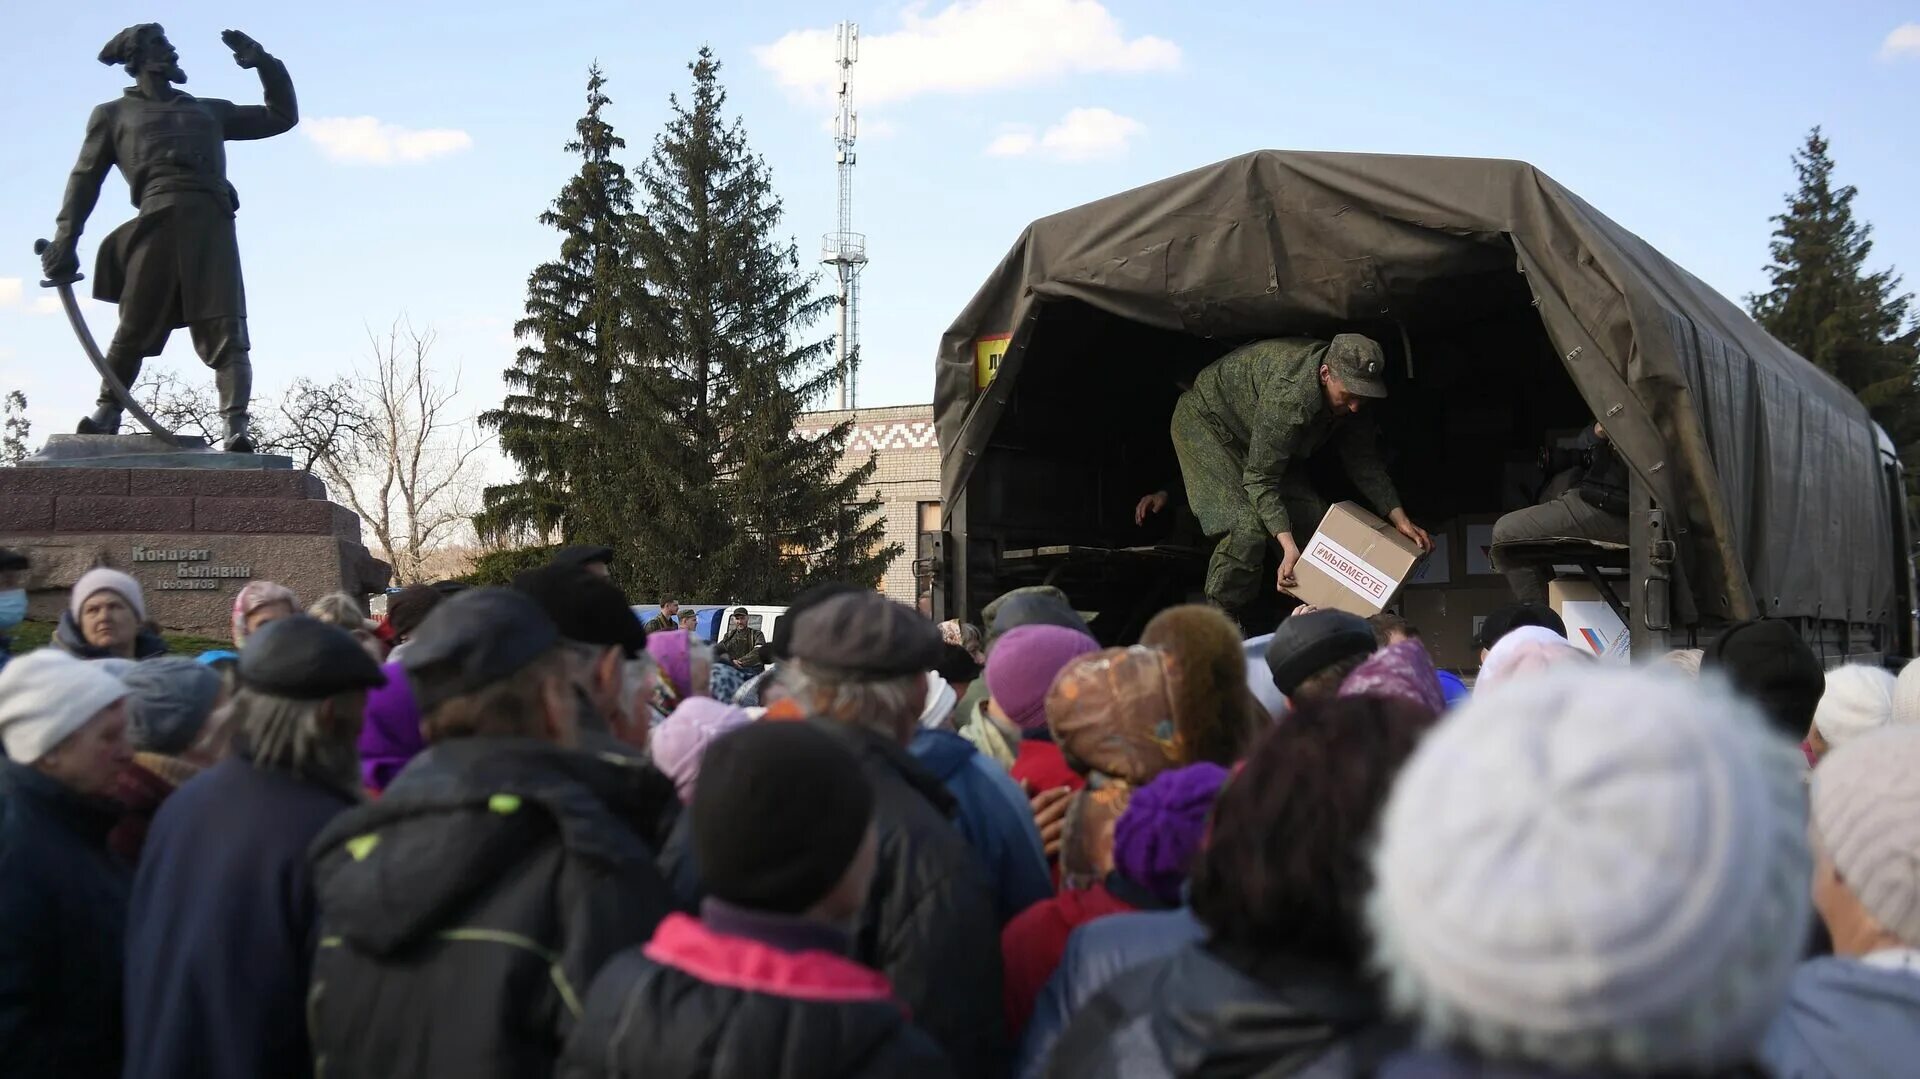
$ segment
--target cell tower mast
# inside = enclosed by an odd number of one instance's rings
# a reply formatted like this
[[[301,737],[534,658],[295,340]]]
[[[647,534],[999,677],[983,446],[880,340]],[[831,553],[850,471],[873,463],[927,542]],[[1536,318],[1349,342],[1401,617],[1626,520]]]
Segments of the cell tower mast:
[[[823,236],[822,262],[834,267],[838,284],[839,327],[836,358],[839,385],[838,406],[842,410],[857,407],[857,368],[859,360],[858,279],[867,262],[865,234],[853,231],[852,180],[856,158],[857,114],[852,108],[850,94],[851,71],[858,57],[858,24],[843,22],[836,26],[837,106],[834,123],[834,141],[838,174],[838,207],[837,230]]]

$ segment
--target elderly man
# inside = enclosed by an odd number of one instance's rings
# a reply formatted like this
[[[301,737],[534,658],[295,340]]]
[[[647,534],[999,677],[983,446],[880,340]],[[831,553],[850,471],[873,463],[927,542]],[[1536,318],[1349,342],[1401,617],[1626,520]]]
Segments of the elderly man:
[[[128,933],[127,985],[128,1079],[173,1079],[305,1075],[311,1070],[304,1009],[316,936],[317,904],[306,851],[328,822],[360,801],[356,743],[369,690],[387,681],[379,667],[347,632],[299,614],[269,623],[252,636],[239,661],[240,688],[232,702],[233,754],[167,797],[153,821],[135,880]]]
[[[1257,599],[1269,541],[1277,542],[1283,553],[1277,583],[1281,591],[1294,587],[1302,543],[1313,534],[1328,505],[1309,483],[1305,462],[1328,442],[1335,441],[1348,475],[1375,509],[1424,550],[1431,550],[1431,538],[1409,519],[1379,454],[1375,424],[1360,413],[1367,404],[1387,397],[1384,356],[1377,342],[1358,334],[1340,334],[1330,342],[1297,337],[1258,341],[1234,350],[1202,371],[1174,407],[1171,432],[1190,506],[1207,537],[1220,537],[1210,562],[1205,585],[1207,598],[1231,612],[1242,612]],[[1142,499],[1136,519],[1166,507],[1164,490]]]
[[[792,693],[799,705],[854,752],[875,789],[881,865],[860,922],[856,958],[886,974],[915,1019],[941,1044],[962,1076],[999,1075],[1005,1064],[1004,1020],[999,1006],[1001,977],[995,897],[978,858],[953,823],[954,798],[908,751],[926,701],[927,673],[940,659],[941,639],[933,622],[873,592],[851,592],[826,599],[797,615],[789,645]]]
[[[108,799],[119,771],[128,763],[126,687],[101,664],[86,663],[54,650],[41,650],[12,661],[0,675],[0,735],[9,759],[0,763],[0,1070],[8,1075],[78,1079],[116,1079],[122,1064],[122,973],[128,885],[126,869],[109,854],[105,841],[119,808]]]
[[[52,646],[81,659],[144,659],[167,652],[165,641],[143,625],[147,616],[142,588],[131,576],[107,567],[97,567],[83,574],[72,588],[68,605],[55,629]]]
[[[746,608],[740,607],[733,611],[729,620],[729,631],[718,644],[719,649],[726,653],[728,661],[746,677],[757,676],[765,667],[761,654],[762,648],[767,645],[767,640],[760,630],[753,628],[750,624],[750,614]]]
[[[41,256],[48,278],[67,280],[80,268],[76,245],[109,171],[118,164],[139,214],[109,234],[101,245],[94,280],[94,298],[120,305],[120,321],[104,358],[123,386],[133,386],[145,357],[160,355],[173,328],[189,327],[196,353],[215,374],[228,452],[252,453],[248,414],[252,377],[244,293],[234,221],[239,197],[226,176],[226,141],[267,139],[293,128],[299,118],[294,92],[286,67],[245,34],[229,29],[221,35],[238,66],[259,72],[266,104],[245,107],[220,99],[198,99],[172,88],[186,81],[175,50],[157,23],[126,27],[98,54],[101,63],[122,65],[135,82],[121,97],[94,108],[56,220],[55,234]],[[94,414],[80,421],[79,434],[116,434],[121,421],[121,402],[104,383]]]
[[[403,664],[421,710],[428,749],[395,778],[379,800],[336,818],[312,845],[322,928],[309,1001],[309,1032],[328,1073],[359,1076],[460,1076],[469,1079],[551,1074],[593,976],[612,955],[645,942],[671,906],[643,831],[657,815],[659,791],[636,769],[579,750],[581,709],[573,661],[558,628],[530,597],[515,591],[484,587],[446,599],[417,631]]]
[[[1812,887],[1814,905],[1832,939],[1833,955],[1804,963],[1793,977],[1788,998],[1766,1037],[1756,1062],[1783,1079],[1909,1075],[1920,1052],[1920,879],[1913,870],[1920,861],[1920,799],[1915,798],[1914,777],[1920,774],[1920,727],[1898,726],[1882,729],[1832,751],[1812,773],[1810,830],[1816,859]]]
[[[645,651],[647,634],[621,590],[610,580],[582,568],[556,564],[517,575],[511,587],[533,599],[556,625],[566,642],[582,707],[580,725],[583,748],[641,758],[653,720],[646,687],[651,673],[657,679],[656,669]],[[663,785],[666,777],[653,773]]]

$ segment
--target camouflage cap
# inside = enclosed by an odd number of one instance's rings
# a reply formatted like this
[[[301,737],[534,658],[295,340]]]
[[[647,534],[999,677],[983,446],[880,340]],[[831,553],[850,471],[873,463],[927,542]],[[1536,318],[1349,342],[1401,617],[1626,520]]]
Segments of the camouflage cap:
[[[1366,336],[1355,334],[1341,334],[1334,337],[1324,360],[1334,377],[1340,380],[1349,392],[1361,397],[1383,399],[1389,396],[1385,380],[1385,363],[1383,351],[1378,343]]]

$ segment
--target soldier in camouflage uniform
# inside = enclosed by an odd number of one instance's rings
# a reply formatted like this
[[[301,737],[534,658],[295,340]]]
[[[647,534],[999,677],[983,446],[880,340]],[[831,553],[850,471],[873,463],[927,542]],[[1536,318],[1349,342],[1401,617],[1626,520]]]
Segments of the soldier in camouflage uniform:
[[[1204,369],[1174,407],[1171,432],[1191,508],[1206,535],[1220,537],[1209,565],[1205,587],[1208,598],[1229,611],[1239,612],[1258,598],[1268,541],[1278,541],[1284,553],[1277,587],[1293,587],[1301,542],[1314,531],[1328,506],[1312,488],[1303,468],[1308,457],[1334,440],[1350,477],[1373,507],[1424,549],[1431,549],[1431,538],[1409,520],[1381,459],[1374,422],[1359,415],[1366,401],[1386,397],[1384,357],[1378,343],[1361,335],[1341,334],[1330,342],[1304,338],[1271,339],[1244,345]],[[1150,511],[1144,499],[1140,514]]]
[[[760,630],[751,628],[749,622],[749,612],[744,608],[738,608],[731,614],[729,631],[718,644],[719,649],[725,652],[730,662],[743,673],[750,677],[759,674],[764,668],[761,658],[761,648],[768,643]]]

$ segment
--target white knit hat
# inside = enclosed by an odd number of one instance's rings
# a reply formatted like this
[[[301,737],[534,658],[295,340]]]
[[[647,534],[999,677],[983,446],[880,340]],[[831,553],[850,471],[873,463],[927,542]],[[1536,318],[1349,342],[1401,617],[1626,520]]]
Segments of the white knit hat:
[[[1893,695],[1893,724],[1920,724],[1920,662],[1909,662],[1902,670],[1897,680]]]
[[[99,664],[84,661],[52,649],[41,649],[15,659],[0,670],[0,733],[9,759],[31,765],[113,703],[129,695],[128,687]]]
[[[1814,725],[1829,746],[1836,748],[1869,732],[1888,725],[1893,717],[1896,680],[1891,673],[1878,666],[1848,665],[1827,672],[1824,690],[1814,713]]]
[[[1847,886],[1880,925],[1911,946],[1920,946],[1920,781],[1920,726],[1899,726],[1871,732],[1828,754],[1814,771],[1811,796],[1814,831]]]
[[[1490,690],[1508,682],[1529,677],[1552,666],[1568,662],[1591,661],[1591,654],[1573,646],[1566,638],[1549,628],[1538,626],[1522,626],[1502,636],[1489,651],[1481,666],[1476,683],[1476,689]]]
[[[145,621],[146,614],[142,589],[135,579],[125,573],[106,567],[96,567],[82,575],[71,590],[69,609],[76,621],[80,616],[86,600],[99,591],[113,591],[124,599],[132,610],[136,621]]]
[[[1569,1070],[1704,1070],[1743,1060],[1777,1010],[1806,936],[1809,871],[1798,755],[1765,728],[1763,718],[1716,678],[1700,682],[1669,671],[1565,664],[1481,695],[1432,730],[1402,772],[1384,813],[1370,914],[1393,1008],[1418,1020],[1427,1036],[1482,1055]]]

